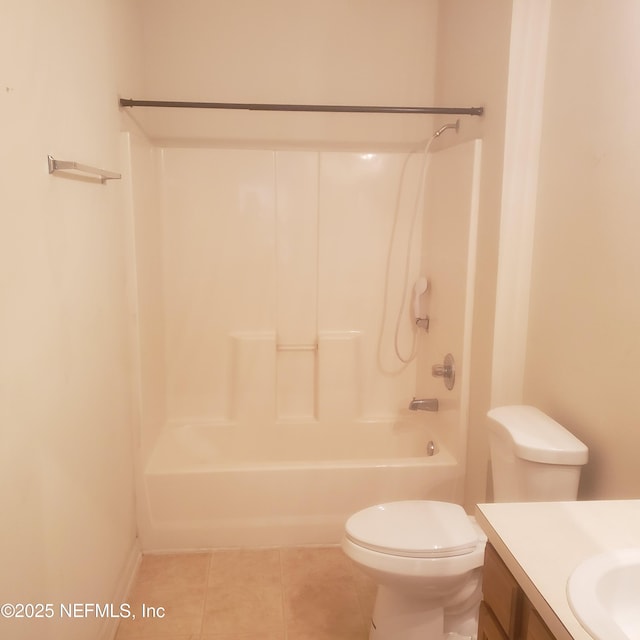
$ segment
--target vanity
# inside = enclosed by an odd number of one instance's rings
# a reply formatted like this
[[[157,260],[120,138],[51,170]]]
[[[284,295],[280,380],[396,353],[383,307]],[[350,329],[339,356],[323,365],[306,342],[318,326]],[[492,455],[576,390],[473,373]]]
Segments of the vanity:
[[[478,640],[554,640],[555,636],[550,631],[514,577],[501,559],[493,546],[489,543],[486,547],[483,580],[483,600],[480,606]]]
[[[571,610],[567,596],[567,582],[576,567],[589,558],[610,550],[640,546],[640,499],[614,501],[595,501],[479,504],[476,511],[476,519],[488,537],[483,580],[483,600],[480,611],[479,640],[594,640]]]

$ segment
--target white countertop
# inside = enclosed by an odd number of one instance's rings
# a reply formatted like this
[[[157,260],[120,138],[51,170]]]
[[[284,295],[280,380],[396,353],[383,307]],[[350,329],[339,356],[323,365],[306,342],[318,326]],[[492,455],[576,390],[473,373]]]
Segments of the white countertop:
[[[620,500],[616,501],[596,501],[481,504],[477,506],[476,519],[497,551],[539,613],[558,640],[593,640],[571,611],[566,594],[566,582],[573,569],[588,557],[610,549],[640,546],[640,500]]]

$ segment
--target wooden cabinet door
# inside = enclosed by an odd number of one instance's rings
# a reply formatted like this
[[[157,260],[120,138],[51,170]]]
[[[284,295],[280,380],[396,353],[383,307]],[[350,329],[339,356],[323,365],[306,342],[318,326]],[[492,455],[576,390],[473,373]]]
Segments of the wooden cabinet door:
[[[527,599],[524,604],[523,608],[522,625],[523,632],[522,636],[523,640],[556,640],[540,616]]]
[[[521,589],[513,576],[492,546],[487,544],[485,552],[485,560],[483,572],[483,596],[484,600],[493,613],[498,622],[506,633],[508,638],[516,638],[521,600]]]
[[[505,634],[497,621],[489,609],[483,601],[480,605],[479,617],[478,640],[509,640]]]

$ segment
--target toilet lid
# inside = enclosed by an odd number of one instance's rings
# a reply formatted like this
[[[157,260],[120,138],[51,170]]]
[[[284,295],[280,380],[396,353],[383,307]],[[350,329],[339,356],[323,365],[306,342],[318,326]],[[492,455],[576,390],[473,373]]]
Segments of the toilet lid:
[[[433,501],[403,501],[377,505],[358,512],[349,518],[346,524],[346,536],[356,544],[380,552],[401,556],[433,558],[461,555],[469,553],[477,546],[478,535],[462,507],[457,504]]]

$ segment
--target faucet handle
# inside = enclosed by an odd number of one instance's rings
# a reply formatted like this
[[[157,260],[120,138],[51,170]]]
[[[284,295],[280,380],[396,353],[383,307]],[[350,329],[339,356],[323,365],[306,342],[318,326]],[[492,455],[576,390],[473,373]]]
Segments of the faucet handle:
[[[432,375],[435,377],[442,377],[444,381],[445,385],[448,390],[452,389],[455,383],[455,363],[452,355],[449,352],[445,357],[443,364],[437,364],[432,366]]]

